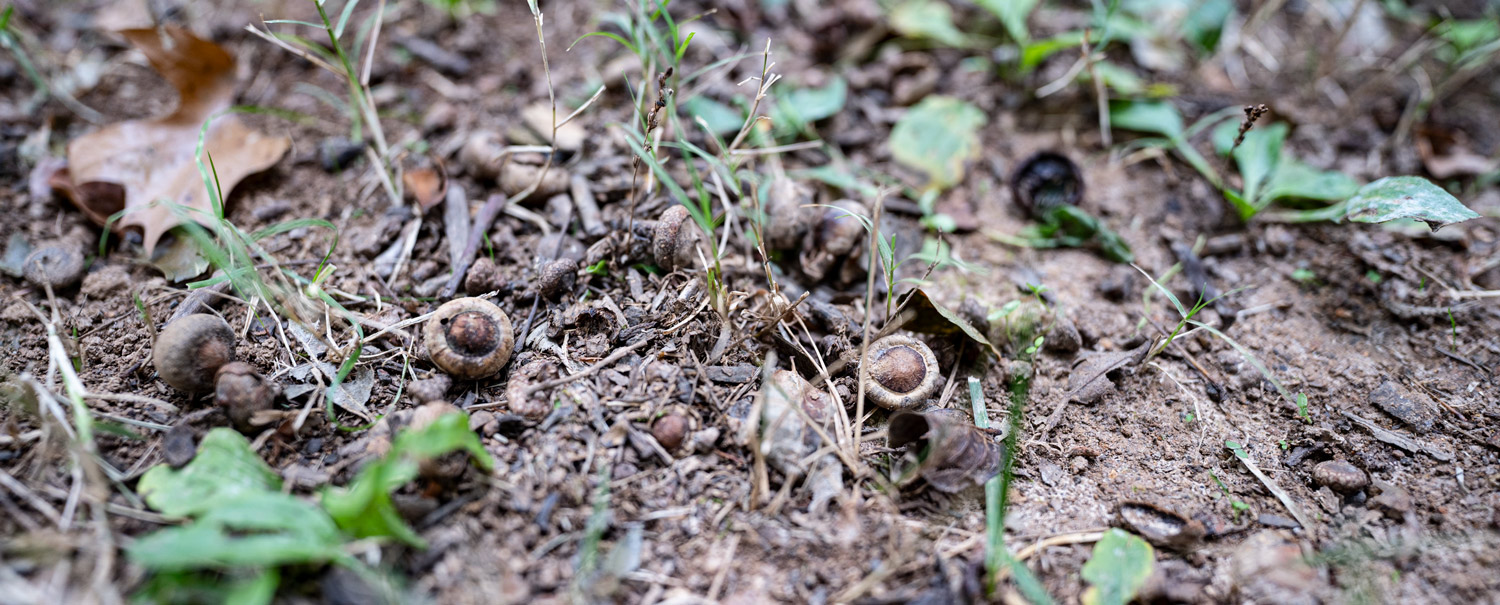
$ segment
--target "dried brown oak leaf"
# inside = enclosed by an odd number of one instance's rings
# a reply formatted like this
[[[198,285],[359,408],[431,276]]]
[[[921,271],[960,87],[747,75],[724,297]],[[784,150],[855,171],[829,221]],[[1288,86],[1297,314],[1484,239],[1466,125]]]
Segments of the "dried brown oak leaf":
[[[135,227],[142,231],[144,248],[148,256],[163,233],[187,220],[169,206],[152,202],[164,201],[209,212],[212,204],[195,159],[202,123],[232,105],[235,85],[235,60],[225,49],[173,25],[154,29],[129,29],[118,32],[144,54],[154,69],[179,92],[179,104],[171,114],[153,119],[122,121],[81,136],[68,144],[68,167],[54,174],[51,185],[65,194],[93,221],[104,226],[111,215],[123,209],[131,209],[111,227],[118,233]],[[222,115],[214,118],[203,141],[206,154],[212,158],[220,189],[226,193],[247,176],[273,166],[290,147],[290,138],[270,136],[250,128],[234,115]],[[204,223],[211,214],[192,217]]]

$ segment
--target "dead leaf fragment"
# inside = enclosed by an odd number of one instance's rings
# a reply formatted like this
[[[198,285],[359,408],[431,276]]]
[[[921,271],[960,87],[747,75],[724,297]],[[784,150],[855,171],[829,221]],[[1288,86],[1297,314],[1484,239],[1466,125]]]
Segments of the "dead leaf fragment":
[[[922,457],[916,473],[935,489],[949,493],[957,493],[969,487],[979,485],[999,474],[1003,460],[1002,452],[988,431],[976,427],[963,412],[951,409],[938,409],[923,413],[899,412],[891,416],[888,427],[888,445],[892,448],[907,448]]]
[[[68,146],[68,168],[55,174],[51,184],[69,197],[93,221],[103,226],[110,215],[123,209],[132,210],[111,227],[118,232],[137,227],[143,232],[144,250],[150,255],[162,234],[186,220],[167,205],[152,203],[160,201],[209,212],[211,204],[195,156],[203,122],[214,118],[204,138],[204,153],[212,158],[220,189],[226,194],[245,177],[273,166],[289,148],[289,138],[272,136],[251,129],[234,115],[214,115],[230,107],[235,93],[234,58],[219,45],[198,38],[178,26],[164,26],[158,29],[131,29],[118,32],[145,54],[152,67],[179,92],[179,105],[172,113],[155,119],[118,122],[75,139]],[[208,221],[209,214],[192,217],[201,222]]]

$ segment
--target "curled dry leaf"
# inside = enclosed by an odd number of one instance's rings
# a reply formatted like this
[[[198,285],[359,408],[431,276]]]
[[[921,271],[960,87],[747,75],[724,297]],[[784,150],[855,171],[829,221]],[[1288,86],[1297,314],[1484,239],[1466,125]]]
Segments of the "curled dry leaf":
[[[934,488],[943,492],[956,493],[971,486],[980,485],[1000,472],[1002,463],[1002,452],[989,433],[973,425],[962,411],[950,409],[939,409],[923,413],[902,412],[892,415],[888,425],[889,445],[892,449],[907,447],[922,457],[916,473]]]
[[[402,174],[403,187],[407,197],[418,202],[424,213],[445,199],[449,182],[446,168],[440,158],[434,156],[424,165],[414,165],[405,169]]]
[[[119,232],[136,227],[142,231],[144,250],[149,254],[164,233],[185,221],[168,205],[151,205],[158,200],[209,212],[211,204],[195,156],[203,122],[213,118],[204,140],[205,154],[212,157],[220,189],[226,193],[248,175],[267,169],[282,157],[291,143],[287,137],[270,136],[252,129],[233,115],[213,116],[232,105],[235,85],[235,59],[219,45],[198,38],[178,26],[165,26],[154,29],[131,29],[118,32],[144,53],[153,68],[179,92],[179,104],[172,113],[158,118],[115,123],[79,137],[68,145],[68,167],[53,174],[51,185],[64,193],[93,221],[103,226],[111,215],[122,210],[131,210],[111,227]],[[193,217],[203,222],[209,214]]]
[[[1117,513],[1117,524],[1143,537],[1149,542],[1158,546],[1183,550],[1189,549],[1205,536],[1207,531],[1202,522],[1186,517],[1166,508],[1153,503],[1140,501],[1127,501],[1120,504]]]

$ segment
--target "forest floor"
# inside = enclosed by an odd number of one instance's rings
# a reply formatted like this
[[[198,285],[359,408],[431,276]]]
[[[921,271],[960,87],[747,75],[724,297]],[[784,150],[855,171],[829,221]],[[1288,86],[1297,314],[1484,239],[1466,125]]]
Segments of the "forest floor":
[[[1500,33],[1494,6],[1321,1],[1176,3],[1046,3],[1018,20],[963,1],[677,0],[659,14],[626,2],[540,2],[541,18],[519,2],[328,3],[322,18],[312,2],[12,2],[0,30],[0,312],[0,602],[306,602],[937,603],[1041,599],[1029,576],[1056,602],[1493,602],[1500,593],[1500,130]],[[1432,230],[1420,222],[1288,222],[1319,203],[1261,194],[1269,207],[1246,220],[1224,195],[1295,163],[1334,191],[1398,174],[1428,177],[1483,217]],[[188,394],[162,381],[154,357],[158,334],[190,310],[222,315],[234,332],[235,354],[273,390],[243,423],[215,392]],[[430,313],[463,293],[486,296],[508,316],[516,340],[508,364],[482,379],[446,378],[423,335]],[[930,392],[907,402],[929,432],[890,429],[914,421],[872,399],[880,364],[860,362],[888,331],[931,348]],[[402,460],[398,432],[428,400],[462,408],[470,427],[438,449],[478,443],[467,465],[445,474]],[[1069,201],[1119,240],[1038,232],[1047,169],[1082,193]],[[51,245],[87,264],[51,290],[25,274],[27,254]],[[1003,546],[1020,563],[987,569],[988,517],[1003,517]],[[1259,104],[1267,106],[1232,159],[1214,145]],[[272,506],[226,521],[234,498],[303,510],[303,519],[273,518]],[[194,161],[203,119],[233,106],[206,138],[208,173]],[[1095,543],[1142,545],[1154,545],[1144,557],[1102,556]],[[161,197],[195,208],[203,229],[159,203]],[[226,210],[214,214],[207,173],[218,176]],[[1026,159],[1047,150],[1069,157],[1022,171]],[[1009,482],[1003,515],[984,489]],[[323,18],[340,30],[335,54]]]

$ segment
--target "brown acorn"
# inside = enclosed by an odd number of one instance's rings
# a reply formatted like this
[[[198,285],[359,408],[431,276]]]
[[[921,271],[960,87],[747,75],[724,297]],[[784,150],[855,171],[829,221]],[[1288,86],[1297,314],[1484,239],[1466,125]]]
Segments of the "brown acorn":
[[[439,307],[423,328],[423,339],[433,363],[445,372],[460,380],[477,380],[496,375],[508,362],[514,347],[513,328],[508,316],[494,304],[480,298],[460,298],[448,302]]]
[[[220,368],[235,359],[235,336],[227,322],[217,316],[209,314],[194,314],[181,317],[169,323],[158,335],[153,348],[153,363],[161,379],[175,389],[189,393],[203,393],[214,389],[214,379]]]

